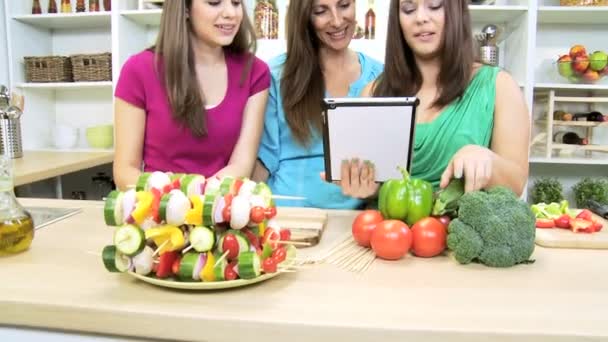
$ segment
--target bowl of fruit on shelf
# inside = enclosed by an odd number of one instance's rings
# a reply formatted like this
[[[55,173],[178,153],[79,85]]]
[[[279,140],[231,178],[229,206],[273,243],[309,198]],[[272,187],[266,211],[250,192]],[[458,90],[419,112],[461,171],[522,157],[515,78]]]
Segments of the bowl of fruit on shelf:
[[[595,51],[589,54],[584,46],[580,45],[573,45],[570,49],[568,54],[561,55],[557,61],[557,68],[560,75],[573,83],[582,84],[591,84],[596,83],[608,75],[608,54],[604,51]]]

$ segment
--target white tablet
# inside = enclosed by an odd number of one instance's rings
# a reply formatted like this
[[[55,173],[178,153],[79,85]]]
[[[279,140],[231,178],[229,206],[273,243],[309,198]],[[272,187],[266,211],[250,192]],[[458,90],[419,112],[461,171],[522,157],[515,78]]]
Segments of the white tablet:
[[[356,158],[362,161],[367,159],[375,164],[376,182],[383,182],[389,179],[402,178],[397,166],[405,167],[409,173],[414,141],[416,114],[416,109],[419,102],[417,98],[413,97],[377,98],[368,97],[364,98],[324,98],[323,122],[324,126],[323,135],[326,181],[339,181],[341,177],[341,161]]]

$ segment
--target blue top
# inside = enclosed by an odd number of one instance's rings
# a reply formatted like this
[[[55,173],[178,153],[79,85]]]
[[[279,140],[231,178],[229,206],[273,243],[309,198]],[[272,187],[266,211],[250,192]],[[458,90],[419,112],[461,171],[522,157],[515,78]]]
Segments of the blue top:
[[[320,173],[324,171],[324,154],[322,133],[313,131],[312,141],[308,148],[301,146],[294,138],[286,121],[281,98],[280,81],[286,54],[282,54],[274,58],[268,63],[271,71],[271,83],[268,102],[265,114],[265,126],[259,150],[258,157],[268,170],[270,174],[267,182],[274,194],[305,197],[305,200],[275,200],[276,206],[288,206],[311,207],[334,209],[352,209],[361,207],[365,201],[343,195],[339,186],[323,181],[320,177]],[[361,74],[359,79],[350,85],[347,97],[358,97],[366,85],[377,78],[383,70],[383,64],[370,57],[358,52]]]

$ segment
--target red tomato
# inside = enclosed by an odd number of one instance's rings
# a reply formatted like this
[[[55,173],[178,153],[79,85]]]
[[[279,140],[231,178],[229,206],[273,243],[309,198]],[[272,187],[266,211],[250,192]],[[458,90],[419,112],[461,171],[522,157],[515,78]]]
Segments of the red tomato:
[[[413,234],[412,252],[419,257],[433,257],[442,253],[446,247],[446,237],[447,233],[446,228],[440,220],[432,217],[428,217],[418,221],[413,225],[411,230]]]
[[[412,244],[412,234],[408,226],[404,222],[397,220],[386,220],[377,224],[370,239],[371,247],[378,257],[389,260],[396,260],[402,258],[409,250]]]
[[[280,240],[283,241],[289,241],[291,237],[291,233],[289,229],[281,229],[280,232]]]
[[[357,216],[353,222],[352,227],[352,233],[355,240],[359,245],[366,247],[370,247],[370,241],[372,234],[378,223],[384,220],[380,211],[374,210],[366,210],[357,215]]]
[[[449,216],[445,215],[437,218],[444,226],[447,229],[449,225],[450,221],[451,223],[451,218]]]
[[[264,208],[259,206],[254,206],[256,207],[251,208],[250,216],[250,220],[254,223],[258,224],[264,221],[265,217],[265,212]]]
[[[230,260],[238,258],[240,246],[236,238],[233,234],[227,233],[229,234],[226,234],[223,241],[222,248],[223,252],[228,252],[227,257]]]
[[[264,273],[273,273],[277,271],[277,263],[275,259],[271,258],[266,258],[262,263],[262,269]]]
[[[237,279],[238,276],[236,272],[235,271],[235,267],[237,264],[237,262],[235,260],[227,265],[224,271],[224,276],[225,280],[233,280]]]
[[[277,245],[277,241],[280,241],[280,233],[275,229],[270,227],[265,229],[264,235],[262,239],[262,244],[268,243],[269,245],[273,250],[277,248],[278,244]]]
[[[276,207],[273,206],[266,209],[265,214],[267,219],[270,219],[275,217],[277,213]]]
[[[281,246],[274,250],[271,256],[271,258],[275,259],[277,263],[279,263],[283,262],[286,258],[286,250],[284,246]]]

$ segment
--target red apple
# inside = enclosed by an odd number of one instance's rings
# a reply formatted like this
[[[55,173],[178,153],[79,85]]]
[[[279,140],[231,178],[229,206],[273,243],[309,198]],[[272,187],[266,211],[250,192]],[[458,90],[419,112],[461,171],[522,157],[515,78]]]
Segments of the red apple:
[[[580,45],[576,45],[572,46],[569,52],[569,54],[573,59],[578,56],[587,56],[587,52],[584,46]]]
[[[591,70],[593,69],[589,69],[583,74],[583,78],[587,81],[592,83],[597,81],[600,77],[597,71]]]
[[[589,60],[587,56],[586,55],[584,56],[576,56],[573,61],[572,64],[574,71],[580,74],[584,74],[587,70],[589,66]]]

